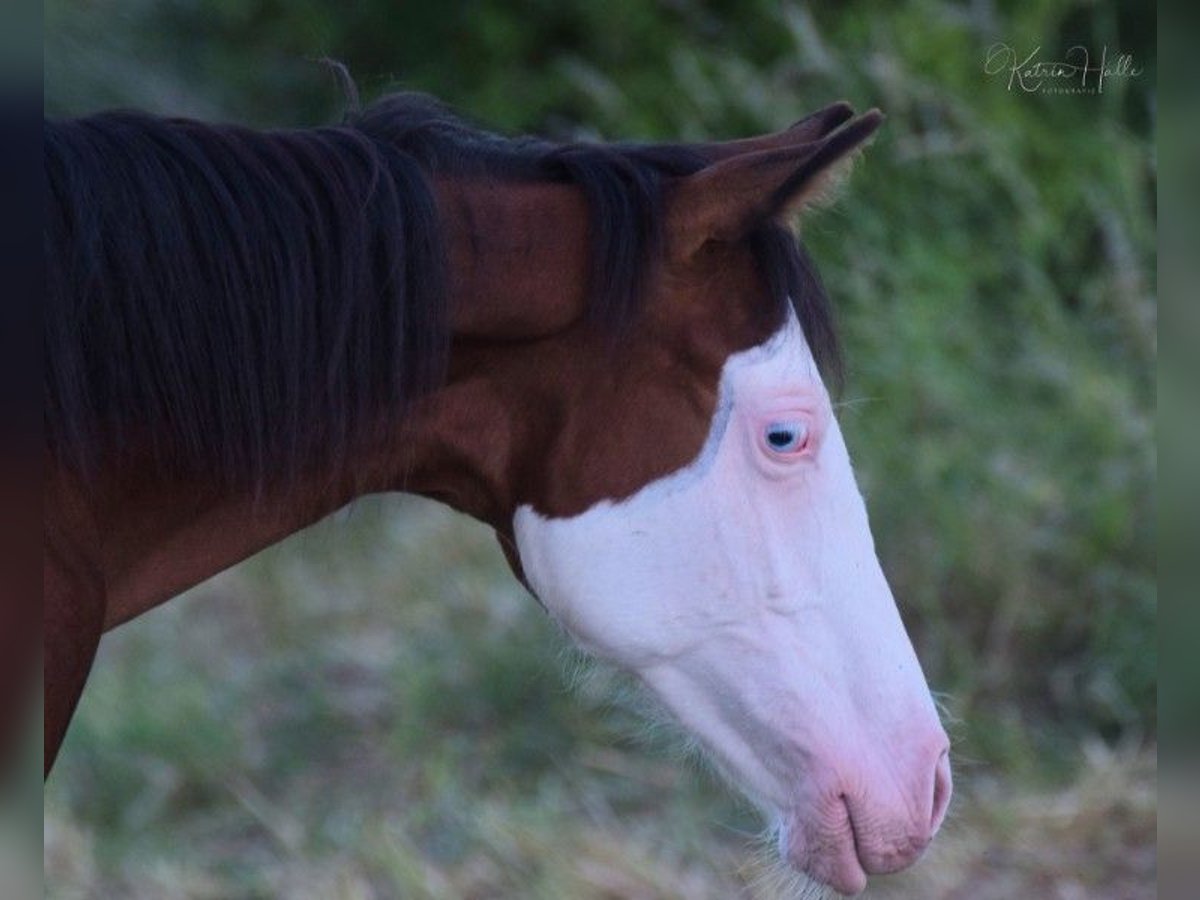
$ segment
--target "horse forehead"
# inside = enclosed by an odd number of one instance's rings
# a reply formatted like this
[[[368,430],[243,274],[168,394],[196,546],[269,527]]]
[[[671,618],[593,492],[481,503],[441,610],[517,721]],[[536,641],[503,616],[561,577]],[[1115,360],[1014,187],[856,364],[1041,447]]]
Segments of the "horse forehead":
[[[821,381],[818,368],[794,309],[789,308],[781,327],[764,343],[730,355],[723,366],[720,385],[721,392],[739,389],[774,388],[781,386],[799,386]]]

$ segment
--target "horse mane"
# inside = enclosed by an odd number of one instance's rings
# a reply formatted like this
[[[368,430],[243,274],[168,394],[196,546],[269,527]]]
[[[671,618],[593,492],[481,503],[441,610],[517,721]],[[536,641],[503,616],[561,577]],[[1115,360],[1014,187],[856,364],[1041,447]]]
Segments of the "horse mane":
[[[125,458],[131,446],[152,457],[135,460],[178,476],[204,478],[229,486],[271,487],[308,471],[341,472],[355,448],[378,436],[382,409],[394,410],[397,418],[444,379],[450,342],[445,254],[431,182],[438,173],[465,173],[576,184],[589,199],[591,268],[589,319],[617,335],[634,324],[644,299],[646,280],[662,243],[662,184],[704,167],[698,152],[683,145],[605,145],[504,137],[474,128],[425,95],[397,94],[382,99],[338,126],[266,131],[121,111],[44,123],[46,308],[44,338],[45,440],[54,459],[85,476]],[[818,361],[836,367],[838,356],[828,301],[802,248],[786,228],[764,223],[749,238],[780,311],[790,296]]]

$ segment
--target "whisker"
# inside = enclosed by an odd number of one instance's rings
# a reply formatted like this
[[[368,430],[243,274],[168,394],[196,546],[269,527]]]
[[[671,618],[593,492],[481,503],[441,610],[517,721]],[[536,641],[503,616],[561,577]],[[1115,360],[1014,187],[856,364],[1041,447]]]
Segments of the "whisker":
[[[851,398],[834,402],[831,405],[833,409],[838,410],[849,408],[854,408],[871,402],[875,402],[883,398],[876,396],[864,397]]]

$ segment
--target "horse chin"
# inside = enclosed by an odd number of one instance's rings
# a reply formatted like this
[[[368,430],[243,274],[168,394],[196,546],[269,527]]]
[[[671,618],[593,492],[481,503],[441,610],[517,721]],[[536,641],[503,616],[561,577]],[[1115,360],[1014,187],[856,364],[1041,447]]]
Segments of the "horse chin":
[[[817,879],[790,861],[787,849],[789,841],[789,831],[784,815],[774,813],[771,824],[763,833],[761,844],[749,864],[745,873],[752,895],[756,897],[767,897],[773,900],[837,900],[845,896],[829,885]]]
[[[829,873],[814,871],[815,860],[810,852],[803,849],[806,842],[802,836],[806,833],[804,820],[798,812],[785,812],[751,788],[733,773],[726,762],[706,749],[689,732],[685,732],[689,746],[713,773],[757,809],[766,825],[754,844],[754,852],[743,873],[752,896],[783,900],[838,900],[860,894],[865,888],[866,874],[858,864],[851,845],[852,864],[847,872]]]
[[[792,817],[780,816],[775,827],[775,849],[780,866],[793,874],[800,893],[779,893],[779,897],[828,898],[854,897],[866,889],[867,874],[858,860],[853,838],[832,859],[816,857],[809,846],[810,838],[804,823]]]

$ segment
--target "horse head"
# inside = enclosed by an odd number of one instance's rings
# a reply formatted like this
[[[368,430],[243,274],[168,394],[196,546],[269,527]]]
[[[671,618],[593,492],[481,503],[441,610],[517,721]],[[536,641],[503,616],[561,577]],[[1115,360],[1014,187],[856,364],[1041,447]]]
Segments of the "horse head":
[[[623,329],[604,331],[589,319],[582,286],[595,277],[595,223],[578,188],[526,184],[486,193],[468,181],[442,185],[457,284],[456,349],[450,354],[461,396],[442,405],[439,434],[460,477],[443,479],[441,496],[493,523],[514,569],[558,623],[585,649],[630,671],[694,734],[722,771],[760,806],[775,826],[781,854],[791,865],[847,894],[863,890],[868,875],[896,871],[917,859],[940,826],[952,793],[947,738],[875,552],[867,514],[818,361],[830,340],[825,297],[810,262],[784,224],[816,199],[883,119],[876,111],[856,118],[840,103],[774,136],[686,149],[701,162],[660,184],[661,230],[641,309]]]

